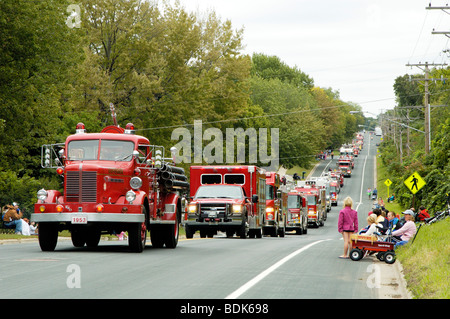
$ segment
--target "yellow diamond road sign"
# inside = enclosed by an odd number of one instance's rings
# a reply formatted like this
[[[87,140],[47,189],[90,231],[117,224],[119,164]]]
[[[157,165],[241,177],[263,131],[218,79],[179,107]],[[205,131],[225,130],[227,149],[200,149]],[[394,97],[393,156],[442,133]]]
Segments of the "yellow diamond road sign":
[[[387,179],[384,183],[388,188],[392,183],[393,182],[389,179]]]
[[[413,194],[417,193],[426,183],[416,171],[415,173],[414,173],[404,181],[404,183]]]

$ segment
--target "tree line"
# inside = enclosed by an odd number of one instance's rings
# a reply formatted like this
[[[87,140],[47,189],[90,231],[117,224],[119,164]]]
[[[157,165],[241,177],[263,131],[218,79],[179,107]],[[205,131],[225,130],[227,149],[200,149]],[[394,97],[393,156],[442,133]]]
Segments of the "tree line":
[[[413,195],[403,183],[412,174],[417,171],[427,184],[414,196],[414,205],[416,209],[422,205],[432,212],[441,211],[447,207],[448,194],[450,194],[450,109],[450,93],[448,80],[450,76],[450,69],[445,68],[441,69],[433,69],[430,73],[430,79],[445,79],[441,81],[431,81],[429,88],[429,99],[431,107],[430,117],[431,139],[431,151],[427,154],[425,150],[425,135],[415,130],[409,130],[409,144],[406,127],[401,130],[399,125],[385,120],[385,138],[381,146],[381,158],[388,171],[390,178],[393,183],[392,190],[403,207],[410,207],[413,203]],[[390,118],[395,117],[397,122],[401,122],[420,131],[425,131],[423,106],[425,96],[424,87],[420,82],[414,80],[423,78],[423,74],[406,75],[396,77],[394,88],[397,99],[397,106],[383,115]],[[402,138],[402,143],[400,143],[400,134]]]
[[[163,145],[168,149],[175,143],[170,136],[175,126],[191,128],[195,120],[203,120],[203,129],[215,127],[225,132],[226,128],[279,128],[280,145],[279,150],[280,164],[287,168],[296,166],[307,167],[314,161],[315,155],[325,148],[334,148],[351,139],[364,120],[362,115],[350,115],[350,111],[360,110],[360,106],[340,100],[339,91],[314,86],[314,79],[296,66],[289,66],[278,57],[259,53],[249,55],[243,54],[244,30],[234,28],[230,20],[222,20],[216,12],[191,13],[178,3],[172,5],[165,1],[107,0],[80,0],[74,8],[70,0],[31,1],[27,0],[1,0],[0,7],[0,200],[1,205],[15,201],[31,211],[37,189],[62,187],[52,171],[40,168],[40,145],[63,142],[67,136],[74,133],[76,124],[82,121],[89,132],[99,132],[104,126],[112,124],[110,104],[114,104],[119,123],[123,128],[128,121],[134,123],[138,134],[148,137],[153,144]]]

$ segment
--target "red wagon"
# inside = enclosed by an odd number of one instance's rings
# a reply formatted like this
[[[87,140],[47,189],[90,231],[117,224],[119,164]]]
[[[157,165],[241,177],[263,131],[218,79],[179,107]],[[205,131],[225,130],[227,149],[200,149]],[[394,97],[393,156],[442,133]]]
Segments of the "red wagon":
[[[350,236],[352,248],[350,252],[350,257],[353,261],[357,261],[361,259],[365,256],[367,252],[378,252],[376,256],[380,261],[384,261],[389,264],[393,264],[395,262],[396,258],[394,247],[395,244],[391,242],[381,241],[380,242],[376,236],[367,236],[354,234]]]

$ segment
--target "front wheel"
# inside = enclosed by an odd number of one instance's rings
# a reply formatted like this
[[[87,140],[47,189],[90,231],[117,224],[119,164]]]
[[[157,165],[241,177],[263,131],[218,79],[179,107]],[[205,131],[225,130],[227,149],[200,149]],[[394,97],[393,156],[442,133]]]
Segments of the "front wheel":
[[[179,221],[177,212],[175,212],[175,223],[172,225],[168,225],[168,228],[165,235],[165,244],[166,248],[176,248],[178,242],[179,236]]]
[[[52,223],[41,222],[40,224],[39,222],[39,236],[38,234],[39,244],[42,251],[54,251],[55,248],[57,244],[58,236],[58,224]]]
[[[350,251],[350,259],[354,260],[352,261],[357,261],[363,258],[363,251],[359,249],[355,248]]]
[[[144,219],[144,222],[140,223],[134,223],[130,224],[128,231],[128,236],[129,246],[131,250],[131,251],[139,253],[143,251],[145,247],[147,234],[146,222]],[[147,216],[146,208],[144,206],[144,210],[143,213],[146,220]]]

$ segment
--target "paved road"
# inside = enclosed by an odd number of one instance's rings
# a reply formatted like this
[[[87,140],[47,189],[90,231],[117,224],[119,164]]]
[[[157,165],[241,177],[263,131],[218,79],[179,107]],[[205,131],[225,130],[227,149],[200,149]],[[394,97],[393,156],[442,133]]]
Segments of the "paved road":
[[[284,238],[265,237],[261,239],[220,238],[181,240],[176,249],[154,249],[149,243],[142,254],[129,253],[126,242],[112,241],[102,241],[98,249],[74,248],[69,240],[60,240],[55,252],[41,252],[37,242],[0,245],[0,298],[101,298],[208,299],[238,298],[251,299],[290,299],[379,298],[379,289],[372,287],[371,283],[373,259],[366,259],[356,262],[338,259],[343,247],[341,236],[337,231],[337,216],[341,206],[340,202],[338,207],[333,207],[324,226],[317,229],[309,229],[307,235],[288,235]],[[365,147],[356,161],[352,177],[345,179],[345,185],[340,194],[340,200],[348,195],[353,198],[358,209],[360,226],[365,226],[367,213],[372,207],[364,191],[374,185],[374,160],[376,152],[375,143],[379,138],[370,141],[367,133]],[[336,160],[321,161],[313,175],[319,175],[324,170],[335,165]]]

